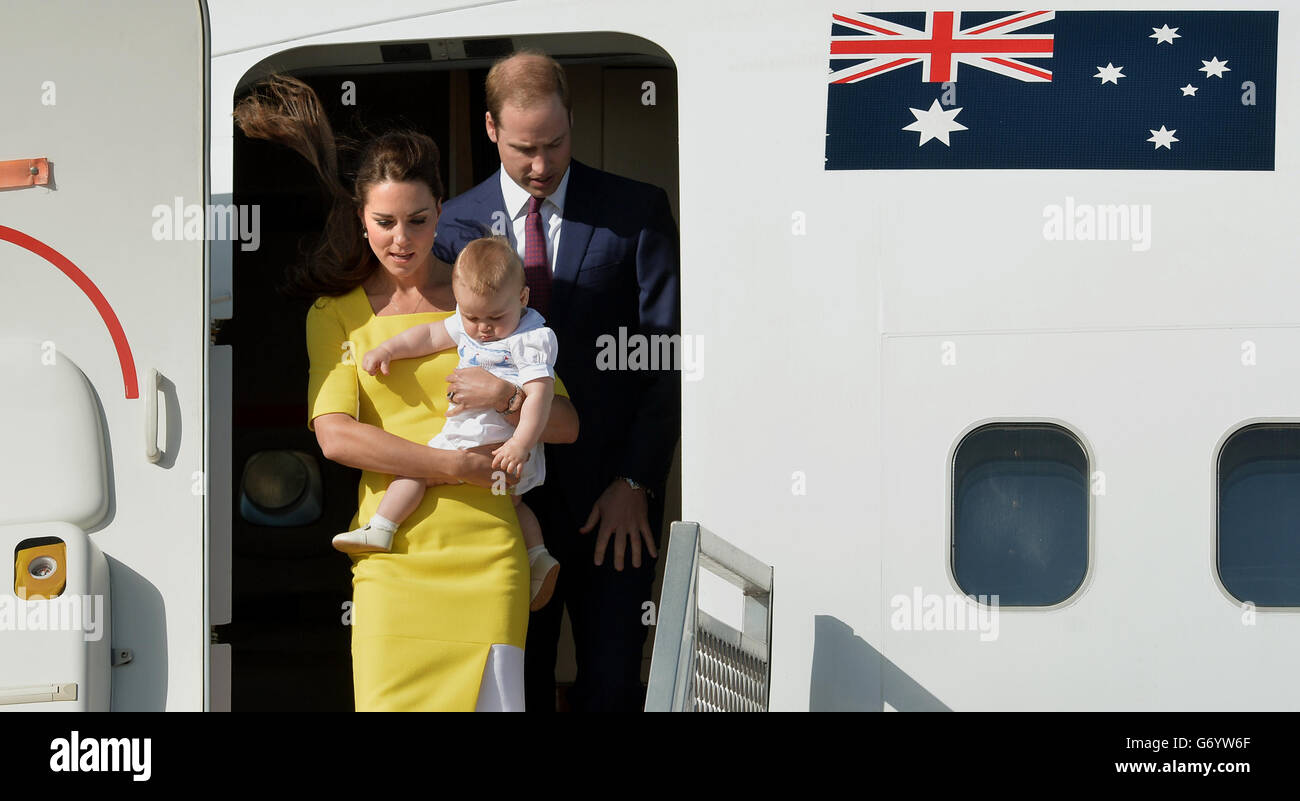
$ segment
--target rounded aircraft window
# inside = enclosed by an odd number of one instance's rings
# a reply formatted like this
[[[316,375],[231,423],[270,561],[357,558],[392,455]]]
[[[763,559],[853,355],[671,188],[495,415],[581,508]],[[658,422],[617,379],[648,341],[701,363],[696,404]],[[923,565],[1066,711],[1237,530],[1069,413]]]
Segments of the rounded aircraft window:
[[[1300,488],[1300,424],[1267,424],[1250,426],[1231,435],[1221,449],[1218,466],[1217,570],[1224,588],[1238,600],[1261,606],[1300,606]]]
[[[1066,600],[1082,585],[1088,566],[1089,469],[1087,456],[1080,442],[1067,430],[1055,425],[998,423],[974,430],[961,441],[954,456],[951,558],[954,578],[964,593],[974,596],[996,596],[1002,606],[1050,606]]]
[[[240,515],[249,522],[269,526],[299,526],[314,522],[320,515],[322,508],[322,485],[319,469],[313,457],[300,451],[270,450],[256,453],[246,461],[240,492]]]
[[[280,510],[294,503],[306,488],[308,475],[305,465],[289,451],[263,451],[251,457],[246,467],[243,486],[251,502],[263,510],[270,511]]]

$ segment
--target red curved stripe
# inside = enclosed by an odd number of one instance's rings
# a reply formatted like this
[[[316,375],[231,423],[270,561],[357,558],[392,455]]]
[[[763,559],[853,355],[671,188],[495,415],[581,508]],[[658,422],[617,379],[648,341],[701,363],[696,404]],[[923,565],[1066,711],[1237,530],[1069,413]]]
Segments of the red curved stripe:
[[[45,243],[14,229],[0,225],[0,240],[8,241],[33,253],[49,262],[65,274],[86,294],[100,314],[116,348],[122,372],[126,399],[134,399],[139,397],[135,364],[129,342],[113,309],[96,285],[68,259]]]

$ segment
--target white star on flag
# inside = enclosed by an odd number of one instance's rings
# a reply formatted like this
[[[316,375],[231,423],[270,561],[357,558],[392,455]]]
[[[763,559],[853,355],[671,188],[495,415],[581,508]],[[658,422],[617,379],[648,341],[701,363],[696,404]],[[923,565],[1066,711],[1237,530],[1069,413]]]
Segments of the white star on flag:
[[[1189,84],[1181,89],[1183,96],[1194,96],[1198,88]]]
[[[917,120],[901,129],[920,132],[919,147],[931,139],[938,139],[946,146],[950,146],[949,133],[960,130],[969,130],[966,126],[955,122],[955,117],[963,108],[956,108],[949,111],[942,109],[936,98],[928,110],[923,111],[915,108],[909,108]]]
[[[1147,141],[1155,143],[1155,149],[1162,147],[1172,150],[1171,143],[1181,141],[1173,136],[1177,129],[1167,130],[1163,124],[1159,131],[1149,129],[1152,135]]]
[[[1209,61],[1201,60],[1204,66],[1198,70],[1206,73],[1207,77],[1223,77],[1222,73],[1228,71],[1232,70],[1225,65],[1229,62],[1227,60],[1220,62],[1215,56]]]
[[[1127,77],[1121,71],[1123,67],[1115,67],[1110,61],[1106,67],[1098,67],[1098,73],[1092,77],[1100,78],[1102,85],[1108,82],[1118,85],[1118,78]]]
[[[1154,33],[1147,38],[1157,38],[1157,44],[1162,43],[1173,43],[1173,39],[1182,37],[1176,33],[1179,28],[1171,28],[1166,24],[1159,28],[1152,28]]]

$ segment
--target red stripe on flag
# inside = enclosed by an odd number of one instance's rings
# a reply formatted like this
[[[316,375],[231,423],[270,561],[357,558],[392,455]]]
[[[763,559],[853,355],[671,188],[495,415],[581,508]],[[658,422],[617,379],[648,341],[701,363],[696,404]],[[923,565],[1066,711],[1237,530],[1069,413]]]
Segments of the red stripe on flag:
[[[933,39],[914,39],[902,40],[866,39],[858,41],[832,41],[830,54],[842,56],[894,54],[929,54],[947,56],[953,53],[1053,53],[1053,39],[959,39],[943,39],[938,43]]]
[[[917,61],[915,58],[905,58],[893,61],[846,77],[832,82],[836,84],[846,83],[880,72],[893,68],[893,67]]]
[[[1026,66],[995,57],[989,57],[988,61],[1039,77],[1049,81],[1051,80],[1052,75],[1050,71],[1037,70]]]
[[[1027,13],[1020,16],[1006,20],[976,30],[966,31],[962,33],[965,35],[975,35],[985,33],[991,30],[1009,25],[1022,20],[1048,13],[1047,11],[1036,11]]]
[[[871,25],[866,23],[841,16],[837,14],[833,14],[833,19],[845,25],[888,35],[902,35],[897,32]]]
[[[953,36],[957,33],[955,12],[933,12],[933,23],[931,27],[932,47],[932,58],[929,64],[929,74],[927,80],[934,82],[946,82],[951,80],[951,74],[955,69],[953,56],[956,51]]]

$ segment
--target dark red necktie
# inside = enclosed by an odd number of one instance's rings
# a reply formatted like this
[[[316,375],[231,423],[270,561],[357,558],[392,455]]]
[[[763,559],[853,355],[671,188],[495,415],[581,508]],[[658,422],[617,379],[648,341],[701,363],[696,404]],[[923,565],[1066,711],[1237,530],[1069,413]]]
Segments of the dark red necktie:
[[[525,224],[525,249],[524,262],[526,282],[530,290],[529,305],[545,317],[549,316],[549,307],[551,292],[552,274],[547,262],[547,245],[543,230],[540,209],[545,199],[530,197],[528,212]]]

